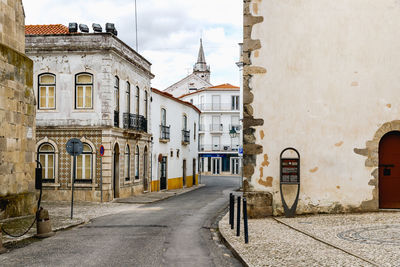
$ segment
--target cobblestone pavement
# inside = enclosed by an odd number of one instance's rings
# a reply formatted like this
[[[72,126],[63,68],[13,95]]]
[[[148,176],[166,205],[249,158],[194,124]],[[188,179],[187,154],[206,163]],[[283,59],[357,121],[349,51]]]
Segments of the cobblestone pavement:
[[[165,191],[147,193],[124,199],[118,199],[113,202],[105,202],[101,203],[95,202],[75,202],[74,204],[73,219],[70,218],[71,214],[71,202],[51,201],[42,201],[41,206],[49,211],[49,214],[53,231],[56,231],[86,223],[95,218],[106,215],[129,211],[133,211],[140,208],[144,204],[159,201],[173,196],[182,194],[202,187],[204,185],[194,186],[194,187]],[[5,220],[0,222],[3,226],[3,228],[12,234],[18,235],[18,233],[21,233],[30,226],[35,216],[27,216],[11,220]],[[11,247],[6,244],[29,238],[36,234],[36,223],[29,232],[21,237],[17,238],[10,237],[3,234],[2,239],[3,244],[7,247]]]
[[[249,244],[244,244],[243,227],[240,237],[236,237],[236,230],[230,230],[228,214],[223,217],[219,224],[221,234],[232,247],[249,266],[400,266],[400,212],[375,212],[375,213],[324,215],[298,216],[294,218],[275,217],[249,220]]]

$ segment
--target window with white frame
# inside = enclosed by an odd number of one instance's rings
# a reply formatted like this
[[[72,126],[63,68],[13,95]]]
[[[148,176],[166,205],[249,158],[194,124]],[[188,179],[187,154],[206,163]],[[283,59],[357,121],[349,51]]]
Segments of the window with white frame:
[[[135,157],[135,179],[139,179],[139,160],[140,162],[139,148],[140,147],[136,146]]]
[[[231,98],[232,100],[231,105],[231,109],[234,110],[239,110],[239,96],[232,96]]]
[[[147,118],[148,114],[148,93],[149,92],[145,91],[144,106],[144,117]]]
[[[130,84],[128,81],[126,84],[126,112],[129,113],[130,113]]]
[[[78,109],[91,109],[93,106],[93,100],[92,102],[93,94],[93,77],[92,75],[87,73],[82,73],[84,74],[77,74],[76,76],[75,87],[75,108]]]
[[[93,153],[92,149],[87,143],[83,143],[83,150],[82,154],[76,157],[76,182],[91,182],[92,180],[92,171],[93,157]]]
[[[125,152],[125,159],[124,163],[125,171],[124,169],[125,176],[125,180],[128,181],[130,180],[130,150],[129,145],[126,145]]]
[[[139,115],[140,107],[140,90],[138,86],[136,86],[136,114]]]
[[[114,109],[115,111],[119,111],[119,77],[117,76],[115,76],[114,85]]]
[[[56,80],[55,78],[56,76],[52,74],[41,74],[39,76],[38,91],[39,109],[54,109],[55,107]]]
[[[38,159],[42,166],[42,181],[45,182],[54,182],[55,180],[55,150],[53,146],[48,143],[44,143],[39,147],[38,152]]]

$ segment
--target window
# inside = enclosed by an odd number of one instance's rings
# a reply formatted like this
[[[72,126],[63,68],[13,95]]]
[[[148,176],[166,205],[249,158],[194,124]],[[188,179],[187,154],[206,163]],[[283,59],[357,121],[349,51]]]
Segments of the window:
[[[139,153],[139,148],[140,147],[136,146],[135,159],[135,179],[139,179],[139,160],[140,162]]]
[[[196,140],[196,124],[194,121],[194,132],[193,130],[194,136],[194,140]]]
[[[232,100],[231,109],[234,110],[239,110],[239,96],[232,96]]]
[[[92,180],[92,150],[90,146],[86,143],[84,143],[83,146],[83,150],[82,154],[76,157],[76,178],[77,182],[91,182]]]
[[[75,89],[75,108],[78,109],[88,109],[92,108],[93,81],[92,76],[91,74],[78,74],[77,76],[76,74]]]
[[[55,90],[56,86],[55,75],[51,74],[43,74],[39,75],[39,87],[38,91],[39,97],[38,96],[39,102],[39,109],[54,109],[55,107]]]
[[[40,146],[38,150],[38,154],[39,162],[41,163],[42,167],[42,178],[43,182],[54,182],[55,180],[55,151],[54,147],[50,144],[49,143],[45,143]]]
[[[161,125],[166,126],[166,111],[163,107],[161,110]]]
[[[125,170],[124,169],[125,175],[125,180],[128,181],[130,180],[130,152],[129,145],[126,145],[125,152],[125,160],[124,164]]]
[[[139,96],[140,92],[139,90],[140,90],[138,86],[136,86],[136,114],[139,115],[139,110],[140,112],[139,105],[140,104],[139,102],[140,98],[139,100],[140,94]]]
[[[115,111],[119,111],[119,80],[118,76],[115,76],[114,93],[114,109]]]
[[[126,84],[126,112],[129,113],[130,113],[130,84],[128,81]]]
[[[182,123],[183,127],[183,130],[187,130],[187,116],[185,115],[183,115],[183,125]]]
[[[193,99],[190,99],[190,103],[193,104]]]
[[[148,115],[147,111],[148,113],[148,94],[146,90],[145,92],[145,96],[144,103],[145,101],[144,105],[145,103],[144,108],[144,116],[146,119]]]

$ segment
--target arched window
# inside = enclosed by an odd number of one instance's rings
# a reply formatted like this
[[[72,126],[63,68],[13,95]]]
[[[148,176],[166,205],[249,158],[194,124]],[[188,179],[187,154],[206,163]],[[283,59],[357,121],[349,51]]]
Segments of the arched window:
[[[55,150],[53,146],[48,143],[44,143],[39,147],[38,152],[38,156],[40,164],[41,162],[42,168],[42,178],[43,182],[54,182],[55,180]]]
[[[83,143],[83,151],[81,155],[77,156],[76,161],[76,182],[84,182],[82,183],[88,182],[92,182],[92,156],[93,152],[91,147],[86,143]]]
[[[139,152],[139,146],[136,146],[135,157],[135,179],[139,179],[139,163],[140,159],[139,155],[140,157]]]
[[[182,123],[183,127],[183,130],[187,130],[187,116],[185,115],[183,115],[183,125]]]
[[[54,109],[55,107],[56,82],[55,75],[53,74],[41,74],[40,76],[39,74],[38,93],[39,109]]]
[[[89,109],[93,107],[93,79],[92,75],[87,73],[82,73],[84,74],[78,74],[76,75],[75,86],[75,108],[78,109]]]
[[[126,84],[126,111],[129,115],[130,111],[130,84],[128,81]]]
[[[125,152],[125,159],[124,163],[125,171],[124,170],[125,174],[125,180],[128,181],[130,180],[130,152],[129,145],[126,145]]]
[[[115,76],[114,91],[114,109],[115,111],[119,111],[119,80],[118,76]]]
[[[140,97],[140,90],[138,86],[136,86],[136,115],[139,115],[140,107],[140,101],[139,103]]]
[[[148,94],[146,90],[145,92],[145,94],[144,105],[145,103],[144,108],[144,117],[147,118],[148,114]]]
[[[196,124],[194,121],[194,126],[193,130],[195,130],[193,132],[194,136],[194,140],[196,140]]]
[[[165,126],[167,125],[166,122],[166,111],[163,107],[161,110],[161,125]]]

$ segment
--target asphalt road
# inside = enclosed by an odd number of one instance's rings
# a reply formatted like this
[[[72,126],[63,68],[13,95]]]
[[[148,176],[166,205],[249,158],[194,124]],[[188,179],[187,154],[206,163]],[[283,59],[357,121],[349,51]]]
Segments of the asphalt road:
[[[54,236],[4,254],[0,255],[0,266],[7,266],[242,266],[232,255],[228,249],[219,242],[215,229],[215,221],[219,213],[227,206],[229,192],[238,187],[239,181],[237,177],[202,177],[202,182],[207,186],[157,203],[143,205],[139,211],[122,213],[97,218],[91,223],[67,231],[59,232]]]

